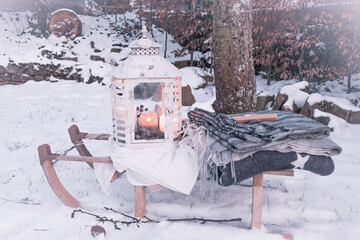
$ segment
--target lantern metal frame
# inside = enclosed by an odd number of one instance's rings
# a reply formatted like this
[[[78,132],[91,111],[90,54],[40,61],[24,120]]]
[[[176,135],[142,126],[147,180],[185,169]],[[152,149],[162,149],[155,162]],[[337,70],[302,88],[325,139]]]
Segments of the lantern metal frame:
[[[147,30],[143,29],[143,34],[132,43],[130,45],[131,51],[129,57],[125,61],[119,74],[124,77],[112,77],[111,82],[112,94],[111,98],[112,110],[113,132],[113,140],[116,146],[126,147],[153,144],[173,143],[178,140],[181,133],[182,113],[182,96],[181,71],[163,58],[160,54],[160,46],[147,36]],[[135,94],[133,89],[140,84],[156,84],[161,84],[161,92],[162,96],[161,103],[163,110],[165,128],[163,132],[164,136],[156,139],[137,139],[135,133],[138,126],[136,103]],[[152,100],[150,98],[141,100],[145,103]],[[160,131],[160,113],[159,116],[159,123],[158,127]],[[143,67],[149,62],[149,66]],[[164,72],[160,71],[164,69]]]

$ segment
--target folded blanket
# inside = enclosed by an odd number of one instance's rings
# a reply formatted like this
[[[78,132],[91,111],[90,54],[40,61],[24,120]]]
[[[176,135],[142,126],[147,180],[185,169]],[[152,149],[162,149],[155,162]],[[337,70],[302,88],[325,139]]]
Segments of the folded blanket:
[[[200,162],[200,176],[204,179],[209,172],[217,178],[220,184],[226,186],[243,180],[265,171],[278,170],[292,168],[298,168],[310,171],[317,174],[324,175],[330,175],[334,170],[334,165],[331,156],[341,153],[341,148],[329,139],[330,128],[309,118],[299,114],[281,111],[264,111],[258,112],[255,114],[273,113],[277,113],[278,120],[273,122],[265,121],[267,122],[253,121],[241,124],[232,119],[235,115],[228,115],[213,113],[200,109],[196,109],[188,113],[191,124],[186,130],[183,138],[179,144],[191,147],[198,153]],[[254,113],[245,113],[235,116],[251,114]]]
[[[331,174],[334,170],[334,163],[331,157],[327,156],[311,155],[300,153],[291,152],[287,153],[282,153],[274,151],[260,151],[239,161],[234,162],[232,167],[230,163],[226,165],[218,167],[216,166],[212,167],[210,171],[214,177],[216,176],[218,183],[223,186],[228,186],[244,180],[263,172],[275,170],[290,169],[294,168],[307,170],[323,176]],[[235,169],[235,175],[233,172]]]
[[[227,115],[210,112],[196,108],[195,110],[188,112],[189,121],[203,127],[208,131],[208,134],[224,147],[233,152],[242,152],[257,151],[268,148],[269,146],[297,139],[315,139],[322,138],[329,135],[330,131],[329,127],[322,124],[303,115],[284,111],[260,111],[255,114],[273,113],[277,113],[278,117],[278,120],[273,122],[268,122],[252,121],[241,125],[231,118],[235,115]]]

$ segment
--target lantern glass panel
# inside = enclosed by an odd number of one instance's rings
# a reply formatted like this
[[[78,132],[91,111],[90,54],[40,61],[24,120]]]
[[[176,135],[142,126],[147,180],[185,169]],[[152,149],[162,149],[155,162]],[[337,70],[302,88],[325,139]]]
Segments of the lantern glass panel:
[[[143,82],[135,85],[134,90],[135,116],[135,126],[134,133],[135,140],[146,140],[165,139],[165,114],[164,116],[165,103],[164,92],[165,88],[164,83],[160,82],[153,82],[151,83]]]

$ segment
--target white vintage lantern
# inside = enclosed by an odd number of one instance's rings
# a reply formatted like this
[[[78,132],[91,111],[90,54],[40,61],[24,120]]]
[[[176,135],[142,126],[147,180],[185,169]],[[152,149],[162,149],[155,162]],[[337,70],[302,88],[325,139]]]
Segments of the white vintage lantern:
[[[172,143],[179,138],[181,127],[181,76],[182,72],[160,55],[160,45],[147,36],[147,31],[145,27],[142,31],[142,35],[130,44],[131,52],[129,56],[124,62],[120,74],[112,79],[112,96],[113,138],[116,146],[138,146],[142,144]]]

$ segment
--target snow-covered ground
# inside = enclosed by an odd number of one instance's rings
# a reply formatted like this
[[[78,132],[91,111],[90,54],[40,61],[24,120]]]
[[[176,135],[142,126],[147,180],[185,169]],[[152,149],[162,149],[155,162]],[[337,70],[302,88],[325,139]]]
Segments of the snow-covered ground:
[[[283,239],[279,236],[267,233],[265,229],[277,229],[293,234],[296,239],[343,239],[356,240],[360,234],[359,223],[360,183],[358,179],[359,174],[360,152],[358,137],[360,133],[360,126],[347,124],[340,121],[330,137],[343,148],[343,154],[334,157],[336,168],[335,172],[329,176],[323,177],[305,171],[297,170],[294,177],[265,176],[263,215],[264,226],[262,231],[244,229],[250,224],[251,206],[251,188],[244,186],[233,186],[225,188],[210,184],[208,190],[208,198],[204,199],[200,193],[200,184],[195,186],[190,196],[166,190],[153,193],[147,191],[147,216],[162,222],[127,226],[120,225],[121,230],[115,230],[112,223],[98,223],[95,217],[79,213],[72,218],[73,209],[64,206],[52,191],[43,174],[37,154],[37,146],[44,143],[50,144],[54,152],[64,150],[72,145],[66,131],[73,124],[77,124],[81,130],[92,133],[111,133],[110,87],[96,84],[87,85],[70,81],[62,81],[55,83],[30,81],[22,86],[0,86],[0,239],[91,239],[90,227],[99,224],[105,228],[107,233],[106,239],[200,239]],[[89,207],[89,212],[118,220],[128,220],[124,216],[104,209],[106,207],[134,216],[134,190],[125,177],[115,181],[110,188],[110,195],[106,196],[101,190],[94,173],[86,164],[77,163],[57,162],[55,167],[63,183],[74,196]],[[194,217],[217,219],[243,218],[242,223],[228,223],[224,224],[212,223],[201,224],[188,222],[171,223],[164,220],[170,218],[191,218]],[[105,156],[106,142],[88,142],[91,152],[98,156]],[[250,186],[250,179],[242,183]],[[206,103],[206,97],[201,100]]]
[[[53,152],[60,152],[72,146],[66,130],[73,124],[77,124],[82,131],[93,133],[111,133],[111,111],[109,85],[103,86],[95,83],[90,85],[68,81],[60,81],[56,83],[30,81],[22,86],[0,86],[0,239],[92,239],[90,232],[91,226],[99,224],[107,230],[106,239],[197,239],[245,239],[249,240],[282,239],[279,235],[267,233],[266,229],[292,233],[295,239],[308,240],[357,239],[360,234],[360,201],[359,160],[360,152],[359,143],[360,125],[351,125],[331,115],[331,125],[335,130],[330,137],[343,148],[343,154],[334,157],[336,169],[330,176],[322,177],[305,171],[297,170],[294,177],[265,176],[265,180],[262,230],[248,230],[251,212],[251,180],[244,181],[241,186],[222,187],[209,184],[205,196],[200,192],[200,184],[196,184],[190,196],[166,190],[154,193],[147,191],[147,216],[161,222],[127,226],[119,225],[122,230],[114,230],[114,224],[98,222],[94,216],[78,213],[72,218],[73,209],[64,206],[49,187],[39,162],[37,148],[41,144],[47,143],[51,145]],[[28,33],[27,12],[16,15],[0,12],[0,65],[7,66],[9,59],[15,63],[32,62],[49,63],[48,59],[40,56],[42,49],[58,52],[65,51],[67,55],[76,56],[80,60],[74,65],[83,67],[83,74],[90,70],[101,72],[108,84],[114,68],[109,62],[118,61],[127,56],[126,48],[119,54],[109,52],[115,43],[126,44],[125,40],[110,29],[109,22],[115,22],[111,17],[94,18],[82,16],[84,36],[63,46],[61,38],[37,39]],[[89,208],[85,211],[110,219],[125,221],[129,219],[104,207],[134,216],[134,189],[128,182],[125,176],[112,183],[109,197],[102,192],[92,169],[82,163],[57,162],[55,167],[63,183],[72,194]],[[321,86],[320,93],[334,97],[347,97],[351,100],[359,99],[358,93],[345,94],[346,85],[333,81]],[[242,222],[221,224],[215,223],[200,224],[188,222],[172,223],[165,220],[171,218],[189,218],[193,217],[218,219],[243,218]],[[210,109],[214,99],[214,88],[209,87],[194,91],[196,102],[193,106]],[[296,80],[273,82],[271,86],[265,86],[266,81],[258,77],[257,81],[258,93],[274,96],[284,85],[295,84]],[[197,68],[185,68],[184,85],[188,84],[194,89],[204,82],[193,73],[206,74]],[[107,142],[92,141],[86,144],[95,156],[107,156]],[[97,55],[105,58],[105,63],[89,61],[91,40],[95,42],[95,47],[103,51]],[[169,38],[168,60],[174,61],[171,51],[180,46],[172,43]],[[155,39],[162,44],[163,36],[156,30]],[[355,87],[360,86],[360,76],[356,75],[353,82]],[[183,107],[184,117],[191,107]],[[60,61],[65,65],[74,62]]]

